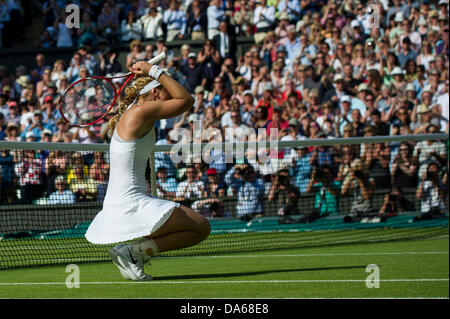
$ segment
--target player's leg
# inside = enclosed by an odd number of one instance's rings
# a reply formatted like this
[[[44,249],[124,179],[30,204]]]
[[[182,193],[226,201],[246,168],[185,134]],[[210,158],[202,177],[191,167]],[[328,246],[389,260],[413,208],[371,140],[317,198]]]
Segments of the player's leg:
[[[210,224],[208,219],[191,209],[185,206],[180,206],[179,208],[175,208],[172,214],[163,226],[162,226],[155,232],[141,241],[144,245],[147,254],[151,256],[159,252],[168,251],[192,246],[206,239],[210,232]],[[145,245],[147,241],[149,245]]]

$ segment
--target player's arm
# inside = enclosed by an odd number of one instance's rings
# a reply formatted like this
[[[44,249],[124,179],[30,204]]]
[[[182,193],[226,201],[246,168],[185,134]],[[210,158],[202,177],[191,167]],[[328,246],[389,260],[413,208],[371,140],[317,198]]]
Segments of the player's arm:
[[[167,91],[171,95],[172,99],[165,101],[154,101],[144,102],[141,107],[142,116],[154,119],[155,120],[160,119],[171,118],[181,114],[193,107],[194,100],[187,90],[175,80],[163,72],[158,80]],[[138,62],[132,66],[134,74],[141,75],[148,74],[152,65],[146,62]]]

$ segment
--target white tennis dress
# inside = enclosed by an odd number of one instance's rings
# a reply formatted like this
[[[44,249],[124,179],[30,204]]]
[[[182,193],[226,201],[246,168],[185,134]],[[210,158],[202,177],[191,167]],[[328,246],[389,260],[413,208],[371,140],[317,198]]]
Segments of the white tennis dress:
[[[155,146],[155,131],[153,127],[148,133],[136,140],[126,141],[121,139],[114,130],[110,145],[110,176],[102,210],[98,213],[90,225],[85,235],[88,241],[95,244],[108,244],[130,240],[151,234],[164,224],[172,213],[175,207],[180,207],[178,203],[152,197],[146,194],[145,170],[149,156]]]

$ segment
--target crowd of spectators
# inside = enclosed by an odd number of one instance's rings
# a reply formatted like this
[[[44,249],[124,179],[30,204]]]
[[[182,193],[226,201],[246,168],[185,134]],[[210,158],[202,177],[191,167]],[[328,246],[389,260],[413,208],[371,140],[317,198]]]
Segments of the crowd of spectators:
[[[64,90],[72,81],[94,74],[103,75],[124,71],[135,61],[149,59],[164,50],[170,57],[161,65],[196,97],[194,107],[183,115],[156,123],[158,144],[172,143],[170,132],[178,127],[193,130],[197,122],[202,129],[218,129],[227,142],[233,139],[224,129],[278,131],[278,140],[292,140],[428,134],[449,131],[449,33],[447,0],[389,1],[260,0],[252,1],[187,0],[79,1],[82,19],[79,29],[67,29],[63,0],[49,0],[42,5],[46,29],[41,46],[77,47],[70,61],[59,60],[48,66],[44,54],[37,54],[34,68],[16,67],[14,74],[7,74],[5,67],[0,66],[0,140],[90,143],[109,143],[111,136],[106,120],[88,128],[78,129],[65,124],[55,106]],[[184,202],[214,216],[226,215],[221,197],[229,195],[238,199],[237,215],[263,214],[262,197],[273,202],[279,215],[285,217],[298,212],[297,194],[315,193],[315,203],[307,222],[323,215],[349,213],[339,211],[339,196],[349,194],[354,197],[350,210],[359,215],[378,210],[384,216],[391,216],[400,210],[412,210],[411,205],[399,202],[403,188],[418,188],[417,195],[423,214],[434,209],[444,210],[444,190],[448,188],[448,141],[436,141],[366,144],[329,147],[304,147],[277,152],[268,164],[256,161],[226,164],[222,153],[209,164],[175,165],[168,154],[157,154],[158,195]],[[34,167],[48,177],[50,154],[34,153],[12,154],[2,150],[2,202],[17,194],[6,190],[12,182],[19,187],[23,199],[70,190],[78,201],[99,200],[107,173],[96,165],[93,154],[83,156],[84,164],[75,165],[70,176],[63,169],[46,184],[50,189],[35,190],[28,181],[38,177],[28,167]],[[186,41],[177,52],[166,49],[166,44],[176,40],[202,40],[201,50],[194,50]],[[109,47],[115,43],[129,43],[130,50],[123,66],[118,60],[118,53]],[[254,43],[238,57],[237,36],[251,37]],[[386,189],[385,202],[375,207],[372,202],[375,189]],[[78,185],[93,183],[100,187],[84,187],[82,192],[69,185],[76,180]],[[26,166],[33,178],[21,177]],[[67,169],[73,165],[73,158],[65,158]],[[200,137],[204,143],[214,137]],[[20,164],[14,156],[24,158]],[[380,13],[373,21],[374,12]]]

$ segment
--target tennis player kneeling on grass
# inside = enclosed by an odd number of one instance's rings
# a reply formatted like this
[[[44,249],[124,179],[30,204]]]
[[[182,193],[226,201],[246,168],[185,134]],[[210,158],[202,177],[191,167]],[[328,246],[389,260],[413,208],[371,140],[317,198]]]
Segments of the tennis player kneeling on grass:
[[[120,102],[119,113],[111,119],[110,124],[114,130],[110,145],[110,173],[108,186],[102,209],[97,215],[89,227],[85,236],[93,244],[110,244],[139,239],[132,244],[121,243],[112,248],[109,253],[114,263],[119,269],[124,278],[138,281],[151,280],[152,276],[144,274],[144,264],[156,253],[192,246],[204,240],[210,233],[209,221],[201,215],[189,208],[173,202],[148,196],[146,192],[145,170],[147,161],[155,143],[154,122],[160,119],[170,118],[183,113],[192,107],[194,102],[187,90],[166,74],[158,66],[143,62],[137,62],[130,68],[136,76],[133,84],[126,88],[125,94]]]

